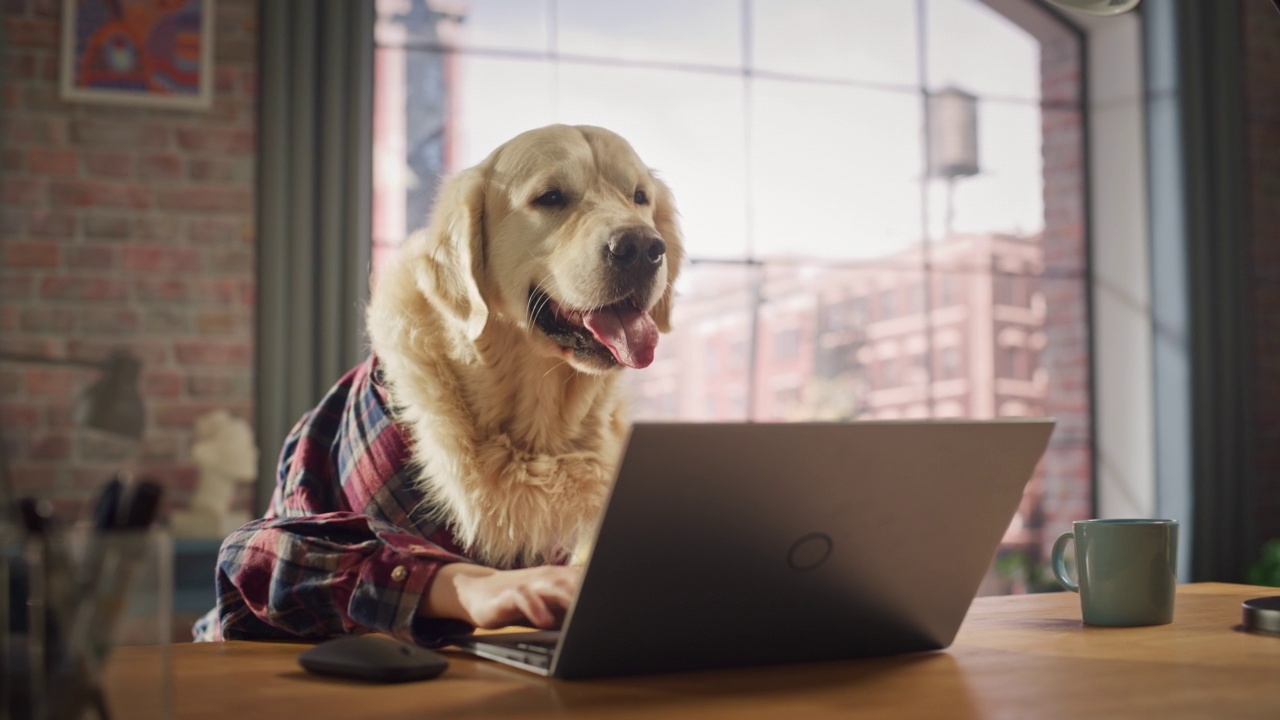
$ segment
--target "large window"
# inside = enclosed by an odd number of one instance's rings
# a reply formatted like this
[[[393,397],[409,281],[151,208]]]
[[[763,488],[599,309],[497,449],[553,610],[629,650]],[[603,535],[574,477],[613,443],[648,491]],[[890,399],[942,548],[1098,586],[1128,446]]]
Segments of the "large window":
[[[375,270],[408,232],[424,224],[440,176],[480,161],[493,148],[523,130],[555,122],[602,125],[621,133],[671,185],[680,206],[690,261],[681,278],[672,334],[662,339],[653,366],[629,375],[637,417],[697,420],[850,420],[937,417],[1057,416],[1059,425],[986,586],[989,592],[1040,588],[1047,542],[1073,519],[1090,515],[1092,458],[1079,41],[1069,30],[1038,23],[1035,35],[980,0],[734,0],[619,2],[596,0],[377,0],[374,224]]]

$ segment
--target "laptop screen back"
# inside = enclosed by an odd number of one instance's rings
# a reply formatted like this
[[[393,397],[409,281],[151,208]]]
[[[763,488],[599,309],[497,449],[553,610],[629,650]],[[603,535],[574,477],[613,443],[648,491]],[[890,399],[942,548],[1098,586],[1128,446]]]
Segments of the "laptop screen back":
[[[951,644],[1048,441],[1052,420],[1000,420],[786,424],[637,424],[632,431],[582,584],[562,636],[551,673],[560,677],[587,677],[882,655],[943,648]]]

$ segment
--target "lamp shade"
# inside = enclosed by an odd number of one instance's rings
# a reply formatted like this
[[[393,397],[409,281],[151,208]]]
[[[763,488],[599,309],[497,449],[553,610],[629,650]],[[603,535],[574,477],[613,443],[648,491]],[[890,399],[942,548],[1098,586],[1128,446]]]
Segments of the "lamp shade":
[[[81,395],[76,407],[75,418],[79,424],[137,440],[142,437],[145,425],[145,408],[139,392],[139,380],[142,362],[122,350],[111,354],[101,366],[101,374]]]

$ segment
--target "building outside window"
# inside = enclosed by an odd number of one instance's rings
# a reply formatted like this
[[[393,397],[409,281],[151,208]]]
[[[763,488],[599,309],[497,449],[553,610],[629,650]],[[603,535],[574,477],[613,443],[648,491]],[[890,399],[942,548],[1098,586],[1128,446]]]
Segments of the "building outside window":
[[[601,125],[620,132],[672,187],[682,215],[689,262],[679,282],[673,333],[661,339],[654,365],[629,377],[640,418],[698,420],[867,420],[907,417],[994,417],[1011,414],[1056,416],[1060,427],[1026,494],[985,592],[1044,588],[1044,559],[1053,536],[1092,511],[1090,359],[1083,208],[1084,182],[1080,39],[1066,28],[1025,30],[999,10],[1043,11],[1035,0],[923,0],[891,2],[872,0],[655,0],[642,4],[594,0],[377,0],[374,177],[374,274],[406,235],[424,223],[441,175],[470,166],[522,130],[555,122]],[[943,126],[937,106],[958,102],[971,126]],[[1010,327],[1027,340],[1014,349],[998,339]],[[900,351],[879,358],[876,348],[890,343]]]

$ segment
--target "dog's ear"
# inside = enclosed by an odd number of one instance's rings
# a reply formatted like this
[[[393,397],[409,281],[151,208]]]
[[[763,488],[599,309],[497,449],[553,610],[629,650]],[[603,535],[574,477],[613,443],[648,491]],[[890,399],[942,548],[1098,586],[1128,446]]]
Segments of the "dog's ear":
[[[464,329],[467,337],[473,341],[483,332],[489,317],[485,288],[486,283],[484,222],[485,178],[480,168],[472,168],[459,173],[446,182],[438,196],[424,240],[423,265],[417,275],[419,288],[441,310]]]
[[[678,214],[670,188],[662,181],[655,177],[656,195],[654,202],[654,223],[666,246],[667,285],[661,298],[652,310],[651,314],[660,332],[669,332],[671,328],[671,314],[675,289],[675,282],[683,260],[683,239],[679,225]]]

